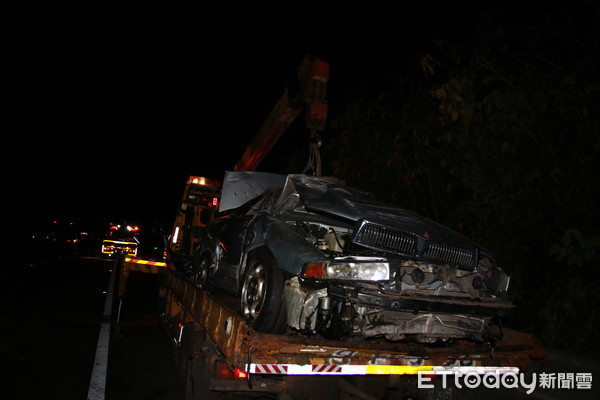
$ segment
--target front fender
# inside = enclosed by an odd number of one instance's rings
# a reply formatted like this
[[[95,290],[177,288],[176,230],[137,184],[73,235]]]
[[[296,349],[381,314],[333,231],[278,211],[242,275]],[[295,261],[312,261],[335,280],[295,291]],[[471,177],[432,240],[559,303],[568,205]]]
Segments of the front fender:
[[[261,218],[257,218],[254,223],[251,230],[252,234],[248,237],[249,243],[246,250],[248,252],[260,247],[267,247],[277,262],[279,268],[293,275],[299,275],[302,271],[303,266],[309,262],[326,262],[327,258],[323,253],[305,238],[296,232],[294,229],[284,222],[264,216]]]

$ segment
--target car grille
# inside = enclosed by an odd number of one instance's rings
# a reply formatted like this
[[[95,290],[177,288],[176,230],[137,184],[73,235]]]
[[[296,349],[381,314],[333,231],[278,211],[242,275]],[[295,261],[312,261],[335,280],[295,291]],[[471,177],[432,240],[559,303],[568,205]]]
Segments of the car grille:
[[[475,267],[475,263],[476,255],[474,249],[468,249],[446,243],[433,242],[429,242],[426,250],[423,255],[426,258],[434,260],[441,260],[449,264],[456,264],[469,267]]]
[[[368,221],[362,221],[355,232],[353,240],[355,244],[364,246],[378,251],[398,254],[413,257],[418,259],[427,260],[442,264],[447,264],[458,265],[470,268],[475,268],[477,261],[477,253],[476,249],[463,247],[448,243],[429,240],[410,233]]]
[[[387,227],[370,223],[364,223],[359,229],[354,239],[355,244],[364,245],[368,247],[382,251],[399,253],[408,255],[416,253],[416,244],[417,242],[415,237],[404,232],[393,230]]]

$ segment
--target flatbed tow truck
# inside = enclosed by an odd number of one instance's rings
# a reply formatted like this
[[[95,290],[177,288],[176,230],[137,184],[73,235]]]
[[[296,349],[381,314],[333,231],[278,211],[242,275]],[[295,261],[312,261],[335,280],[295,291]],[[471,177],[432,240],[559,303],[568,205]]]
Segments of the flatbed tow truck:
[[[177,353],[182,399],[230,398],[233,394],[242,398],[260,395],[285,399],[353,399],[395,398],[451,398],[448,392],[423,397],[423,393],[438,389],[419,390],[419,379],[431,379],[450,374],[517,374],[527,370],[532,360],[544,358],[542,344],[532,335],[504,328],[501,339],[495,342],[475,343],[465,340],[457,340],[449,345],[437,345],[407,342],[392,342],[382,339],[355,341],[330,340],[317,335],[306,335],[290,329],[282,335],[260,333],[250,327],[236,311],[235,297],[221,292],[210,292],[200,289],[182,266],[182,261],[192,256],[192,246],[182,246],[181,238],[185,238],[202,222],[198,216],[218,203],[218,196],[211,190],[206,197],[197,185],[198,177],[191,177],[187,183],[178,216],[175,220],[169,254],[166,260],[149,260],[125,256],[120,264],[118,295],[122,302],[126,295],[128,276],[133,272],[159,274],[159,313]],[[393,396],[389,393],[400,393],[409,397]],[[120,327],[118,313],[116,329]],[[185,214],[191,218],[178,218]]]
[[[388,392],[410,393],[413,398],[419,398],[417,381],[422,373],[430,378],[447,374],[517,374],[527,370],[532,360],[543,359],[544,353],[541,343],[532,335],[504,328],[502,338],[494,343],[474,343],[460,340],[446,346],[412,343],[396,343],[379,340],[358,341],[354,342],[332,340],[290,332],[282,335],[266,334],[255,331],[235,312],[234,299],[223,293],[211,293],[197,288],[191,280],[181,275],[171,261],[157,261],[124,257],[120,269],[119,296],[122,300],[125,295],[127,278],[131,272],[160,274],[161,283],[159,312],[177,353],[182,394],[184,399],[226,398],[228,393],[240,395],[263,394],[285,399],[323,398],[332,399],[365,399],[382,398]]]
[[[478,344],[461,339],[444,346],[409,342],[392,342],[382,339],[355,341],[329,340],[317,335],[309,336],[289,329],[282,335],[260,333],[250,327],[236,312],[235,299],[228,294],[201,290],[182,267],[193,258],[193,231],[197,225],[203,225],[202,214],[211,213],[220,200],[218,191],[220,182],[199,177],[189,177],[172,232],[169,255],[166,260],[148,260],[124,256],[120,269],[118,296],[125,299],[127,279],[131,272],[151,273],[160,275],[159,312],[176,351],[179,369],[181,394],[184,399],[252,398],[305,399],[352,399],[451,398],[452,392],[435,389],[420,390],[418,383],[421,378],[434,379],[451,374],[517,374],[527,370],[532,360],[544,358],[543,345],[532,335],[504,328],[500,340]],[[306,58],[300,69],[301,86],[305,88],[303,102],[285,93],[238,164],[236,170],[253,170],[281,134],[298,115],[300,104],[306,107],[306,125],[311,131],[311,155],[313,170],[318,176],[320,172],[316,131],[322,129],[327,110],[324,98],[324,87],[329,76],[329,65],[323,61]]]

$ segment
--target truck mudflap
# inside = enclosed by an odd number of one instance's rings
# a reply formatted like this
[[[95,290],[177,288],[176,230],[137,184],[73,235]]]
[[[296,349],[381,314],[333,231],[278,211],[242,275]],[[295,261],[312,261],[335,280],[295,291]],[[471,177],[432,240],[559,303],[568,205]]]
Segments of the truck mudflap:
[[[531,360],[544,358],[543,345],[531,335],[508,329],[504,330],[502,339],[493,344],[458,341],[448,346],[435,346],[413,343],[394,343],[377,339],[365,341],[338,341],[308,336],[295,332],[279,335],[265,334],[254,331],[227,305],[220,299],[196,287],[190,282],[178,276],[172,268],[165,268],[164,282],[167,293],[165,316],[172,319],[171,324],[183,324],[193,321],[201,327],[230,366],[255,375],[400,375],[466,373],[516,373],[526,370]]]

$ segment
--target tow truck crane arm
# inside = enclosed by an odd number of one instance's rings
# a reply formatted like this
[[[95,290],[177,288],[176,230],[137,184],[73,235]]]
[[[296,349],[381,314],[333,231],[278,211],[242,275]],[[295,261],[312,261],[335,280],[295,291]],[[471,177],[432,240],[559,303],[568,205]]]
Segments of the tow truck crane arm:
[[[301,110],[294,102],[290,102],[290,98],[287,90],[286,90],[253,140],[247,148],[242,157],[235,167],[235,171],[254,171],[278,140],[282,134],[291,124],[297,117]]]
[[[248,147],[235,167],[235,171],[254,171],[260,163],[273,147],[282,135],[298,116],[303,109],[305,109],[305,125],[311,132],[311,138],[317,137],[317,131],[323,130],[326,121],[328,107],[325,99],[327,82],[329,78],[329,63],[320,60],[306,55],[298,71],[300,90],[296,93],[290,95],[290,90],[286,89],[260,130]]]

